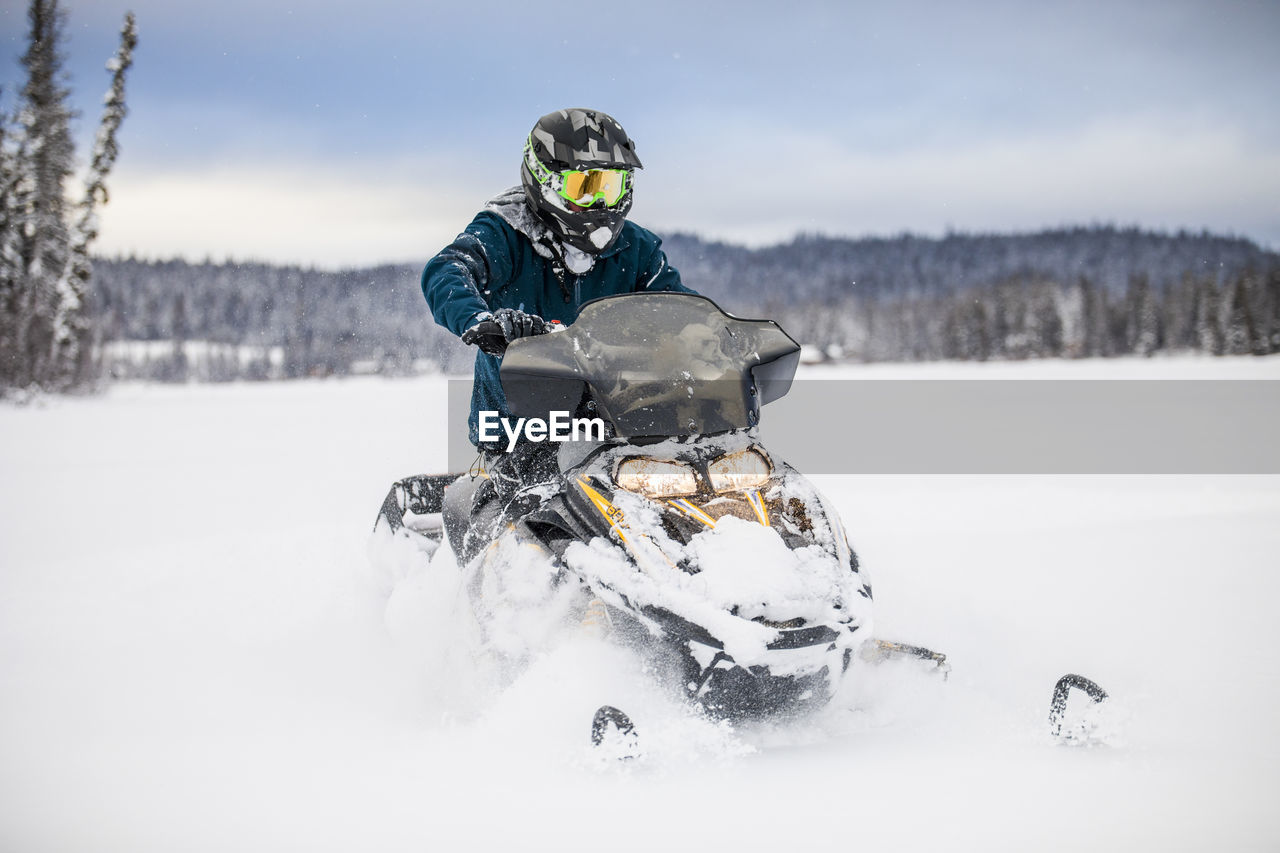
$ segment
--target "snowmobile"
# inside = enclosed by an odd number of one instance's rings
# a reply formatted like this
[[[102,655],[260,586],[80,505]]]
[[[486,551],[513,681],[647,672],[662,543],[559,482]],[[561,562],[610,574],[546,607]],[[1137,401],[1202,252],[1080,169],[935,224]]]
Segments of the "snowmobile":
[[[927,649],[873,639],[873,588],[834,509],[805,477],[763,446],[757,433],[761,407],[788,393],[801,347],[774,322],[733,318],[704,296],[657,291],[611,296],[586,303],[574,324],[552,333],[513,341],[501,362],[501,381],[512,414],[556,423],[556,413],[583,415],[589,426],[555,448],[555,475],[500,502],[482,473],[411,476],[394,484],[383,503],[374,528],[417,541],[428,552],[447,539],[460,567],[486,652],[517,661],[566,622],[591,626],[641,651],[674,690],[718,716],[736,719],[798,713],[827,704],[858,656],[869,659],[899,656],[919,659],[946,673],[945,656]],[[632,725],[618,709],[605,706],[596,715],[592,737],[598,741],[610,728],[628,734]]]

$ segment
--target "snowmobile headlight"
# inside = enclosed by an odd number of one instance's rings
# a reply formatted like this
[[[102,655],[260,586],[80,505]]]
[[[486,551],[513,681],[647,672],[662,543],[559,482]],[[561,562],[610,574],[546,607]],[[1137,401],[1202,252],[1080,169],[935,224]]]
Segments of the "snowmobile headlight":
[[[694,471],[688,466],[679,462],[641,458],[629,458],[619,464],[614,479],[619,488],[651,497],[663,497],[692,494],[697,491],[697,480]]]
[[[712,488],[717,492],[735,491],[763,486],[768,482],[772,472],[772,467],[768,459],[758,450],[750,449],[722,456],[709,464],[708,471]]]

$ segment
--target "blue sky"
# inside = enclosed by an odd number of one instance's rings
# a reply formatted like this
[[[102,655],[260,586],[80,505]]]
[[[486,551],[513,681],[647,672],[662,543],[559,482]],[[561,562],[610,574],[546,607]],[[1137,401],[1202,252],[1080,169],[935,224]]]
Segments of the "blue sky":
[[[516,182],[523,138],[539,115],[564,106],[593,106],[617,116],[636,140],[646,168],[638,178],[633,219],[658,231],[680,229],[753,245],[785,240],[802,231],[841,235],[1017,230],[1095,222],[1222,231],[1280,248],[1280,8],[1276,2],[1042,3],[969,2],[834,3],[394,2],[62,0],[69,17],[68,67],[76,97],[82,153],[91,139],[120,20],[127,7],[136,11],[140,36],[111,204],[103,211],[101,251],[291,261],[328,267],[426,259],[462,228],[487,197]],[[0,12],[1,79],[11,108],[25,36],[25,1],[4,0]]]

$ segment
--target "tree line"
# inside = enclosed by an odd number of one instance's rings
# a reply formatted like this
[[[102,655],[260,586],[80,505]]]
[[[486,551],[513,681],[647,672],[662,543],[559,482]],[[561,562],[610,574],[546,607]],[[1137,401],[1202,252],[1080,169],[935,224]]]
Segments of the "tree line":
[[[1046,230],[1022,235],[954,233],[935,239],[911,235],[853,240],[804,235],[787,244],[752,251],[680,235],[667,241],[673,261],[681,257],[686,278],[736,312],[739,300],[762,316],[772,317],[820,355],[862,361],[898,361],[1108,357],[1176,352],[1262,355],[1280,351],[1280,256],[1246,239],[1201,232],[1162,233],[1133,228],[1095,226]]]
[[[875,361],[1107,357],[1175,351],[1227,354],[1280,352],[1280,257],[1246,240],[1203,234],[1166,234],[1098,226],[1021,235],[950,235],[944,238],[847,239],[803,237],[784,245],[754,250],[677,234],[664,241],[671,261],[687,283],[737,315],[771,317],[822,357]],[[361,372],[401,374],[427,369],[466,373],[475,354],[434,323],[419,287],[420,266],[394,265],[339,271],[263,264],[99,259],[96,263],[96,321],[109,353],[107,368],[116,377],[181,381],[340,375]],[[147,349],[112,347],[112,342],[150,342]]]
[[[0,392],[92,388],[101,377],[215,381],[367,373],[404,374],[428,369],[465,373],[474,354],[433,322],[419,288],[420,266],[390,265],[335,271],[284,265],[93,257],[98,207],[107,201],[106,179],[118,155],[117,134],[126,113],[124,83],[138,39],[133,14],[126,15],[118,50],[107,66],[111,80],[82,192],[74,202],[67,195],[75,161],[62,48],[66,19],[56,0],[29,0],[27,49],[20,61],[27,76],[11,113],[0,107]],[[1165,233],[1098,225],[1022,234],[964,234],[853,239],[808,235],[772,247],[750,249],[685,234],[666,235],[665,249],[686,283],[739,316],[773,317],[820,356],[864,361],[1116,356],[1176,351],[1267,354],[1280,351],[1280,256],[1243,238],[1199,232]]]
[[[179,260],[100,259],[95,269],[98,319],[107,354],[105,370],[112,378],[144,378],[164,381],[253,379],[340,375],[361,372],[401,375],[425,369],[455,371],[467,370],[474,356],[454,335],[434,325],[418,284],[419,269],[387,265],[358,270],[331,271],[260,263],[191,263]],[[149,347],[118,346],[126,342],[150,343]]]
[[[792,334],[813,346],[820,356],[865,361],[1002,360],[1109,357],[1129,355],[1151,356],[1161,352],[1196,352],[1214,355],[1263,355],[1280,352],[1280,263],[1261,270],[1246,269],[1224,278],[1188,275],[1175,284],[1157,287],[1143,274],[1132,275],[1123,289],[1112,291],[1085,277],[1066,282],[1037,274],[1013,276],[956,292],[889,298],[847,294],[833,300],[780,308],[775,314]]]

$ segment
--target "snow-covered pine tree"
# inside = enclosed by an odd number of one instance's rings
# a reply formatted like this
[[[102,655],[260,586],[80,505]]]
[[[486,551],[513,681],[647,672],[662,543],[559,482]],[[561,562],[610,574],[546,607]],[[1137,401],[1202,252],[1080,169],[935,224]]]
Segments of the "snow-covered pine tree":
[[[19,303],[15,366],[17,385],[43,384],[49,376],[49,356],[52,350],[57,283],[68,258],[69,230],[66,223],[65,181],[74,171],[74,148],[69,126],[72,115],[61,49],[66,16],[54,0],[32,0],[28,12],[30,28],[28,49],[20,61],[27,74],[17,115],[19,140],[18,183],[16,195],[19,254],[18,284]]]
[[[1100,357],[1107,352],[1107,319],[1108,315],[1105,292],[1087,275],[1079,275],[1078,282],[1080,297],[1082,335],[1080,357]]]
[[[30,0],[28,48],[20,60],[28,78],[19,95],[18,111],[0,142],[0,313],[0,387],[37,387],[63,391],[87,381],[91,330],[85,304],[86,288],[89,277],[88,248],[97,233],[93,215],[97,204],[105,200],[105,178],[116,156],[115,135],[124,114],[123,79],[136,40],[132,15],[127,16],[119,51],[109,67],[115,75],[89,173],[85,197],[78,220],[72,225],[74,210],[65,197],[66,182],[74,170],[74,145],[70,131],[71,112],[62,48],[66,19],[56,0]]]
[[[117,133],[127,112],[125,101],[125,75],[132,63],[132,55],[137,43],[135,15],[126,13],[118,50],[106,67],[112,74],[111,86],[104,98],[104,109],[97,133],[86,180],[85,195],[79,205],[79,216],[71,233],[67,263],[57,285],[58,304],[55,315],[52,360],[56,381],[77,386],[90,379],[93,372],[91,366],[93,348],[92,331],[86,308],[87,289],[92,270],[89,248],[98,235],[97,206],[108,202],[106,179],[118,155]]]
[[[1229,355],[1266,354],[1261,348],[1249,286],[1253,277],[1248,274],[1237,275],[1234,282],[1227,284],[1228,299],[1225,317],[1224,352]]]
[[[0,388],[7,384],[10,367],[10,354],[14,352],[14,339],[16,334],[18,309],[17,290],[18,248],[16,218],[17,205],[15,196],[17,178],[16,157],[9,147],[11,139],[11,122],[9,116],[0,109]]]
[[[1265,343],[1269,353],[1280,353],[1280,268],[1274,268],[1268,274],[1265,287],[1265,308],[1263,316],[1266,322]]]
[[[1163,344],[1158,306],[1148,277],[1142,273],[1131,277],[1127,294],[1128,308],[1128,321],[1125,338],[1128,352],[1143,356],[1152,356]]]
[[[1222,355],[1225,348],[1225,340],[1220,315],[1221,294],[1215,281],[1207,276],[1199,276],[1196,280],[1195,295],[1196,299],[1195,332],[1198,349],[1203,352],[1214,355]]]

